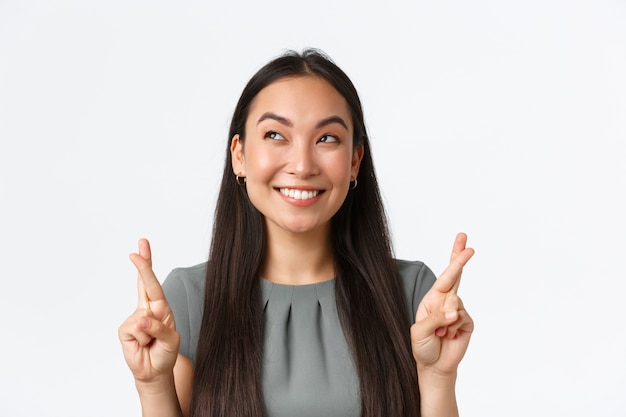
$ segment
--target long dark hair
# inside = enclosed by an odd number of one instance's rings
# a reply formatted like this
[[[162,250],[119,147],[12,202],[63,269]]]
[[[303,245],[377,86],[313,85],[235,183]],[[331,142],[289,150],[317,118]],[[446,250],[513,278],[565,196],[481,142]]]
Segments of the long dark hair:
[[[230,128],[223,175],[215,213],[213,235],[207,271],[204,312],[197,351],[190,415],[197,417],[259,417],[264,415],[261,381],[263,314],[261,303],[259,274],[265,251],[265,232],[263,215],[251,204],[244,187],[237,185],[231,166],[230,140],[237,134],[245,142],[245,124],[252,100],[263,88],[283,77],[314,75],[325,79],[345,98],[351,110],[354,132],[353,144],[364,148],[356,189],[350,191],[342,206],[331,221],[331,236],[335,261],[337,306],[344,331],[352,352],[360,382],[362,417],[419,416],[419,398],[416,369],[410,346],[410,323],[392,252],[387,222],[375,174],[360,101],[355,88],[345,73],[319,50],[307,49],[301,54],[291,51],[269,62],[252,77],[244,89],[235,109]]]

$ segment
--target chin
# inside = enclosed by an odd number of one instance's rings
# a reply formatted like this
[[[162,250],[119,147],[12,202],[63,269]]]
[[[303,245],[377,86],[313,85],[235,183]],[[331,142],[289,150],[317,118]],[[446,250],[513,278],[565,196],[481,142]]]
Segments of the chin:
[[[276,223],[272,226],[277,226],[281,229],[290,233],[297,234],[305,234],[315,232],[319,232],[326,229],[327,226],[329,226],[329,222],[322,225],[316,222],[298,221],[288,222]]]
[[[312,226],[314,225],[292,225],[294,226],[289,226],[285,229],[293,233],[300,234],[304,234],[318,229],[318,225]]]

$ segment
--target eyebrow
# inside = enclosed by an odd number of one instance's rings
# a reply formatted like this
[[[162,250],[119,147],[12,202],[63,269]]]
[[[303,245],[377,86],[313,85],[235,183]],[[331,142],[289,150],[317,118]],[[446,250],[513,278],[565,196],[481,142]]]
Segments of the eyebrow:
[[[317,123],[316,128],[320,128],[334,123],[337,123],[341,125],[347,130],[348,130],[348,128],[347,124],[341,117],[337,116],[331,116],[329,117],[324,119]]]
[[[261,116],[257,122],[257,125],[265,120],[269,119],[274,120],[284,125],[289,127],[293,127],[293,122],[290,120],[284,117],[271,112],[266,112]],[[347,123],[341,117],[337,116],[330,116],[318,122],[315,127],[318,128],[324,127],[331,124],[337,123],[343,126],[347,131],[348,129]]]

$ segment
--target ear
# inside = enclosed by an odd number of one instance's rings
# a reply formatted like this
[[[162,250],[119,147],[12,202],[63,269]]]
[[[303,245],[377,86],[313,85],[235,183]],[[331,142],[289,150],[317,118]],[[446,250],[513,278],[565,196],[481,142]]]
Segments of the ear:
[[[351,164],[351,179],[353,180],[357,178],[360,166],[364,153],[364,147],[365,146],[361,145],[357,147],[356,147],[353,152],[353,156]]]
[[[232,139],[230,148],[232,164],[233,171],[235,175],[244,176],[245,178],[245,165],[243,149],[243,143],[240,139],[240,134],[235,134]]]

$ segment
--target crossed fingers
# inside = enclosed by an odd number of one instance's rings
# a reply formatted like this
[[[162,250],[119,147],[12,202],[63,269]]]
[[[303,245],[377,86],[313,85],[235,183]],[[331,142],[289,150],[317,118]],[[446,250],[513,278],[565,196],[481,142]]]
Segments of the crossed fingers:
[[[459,233],[456,237],[450,258],[450,262],[448,266],[435,282],[433,289],[441,293],[457,294],[460,283],[463,268],[469,260],[474,254],[474,249],[466,247],[467,237],[464,233]]]

